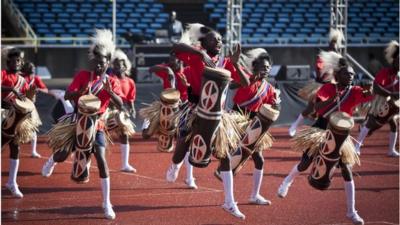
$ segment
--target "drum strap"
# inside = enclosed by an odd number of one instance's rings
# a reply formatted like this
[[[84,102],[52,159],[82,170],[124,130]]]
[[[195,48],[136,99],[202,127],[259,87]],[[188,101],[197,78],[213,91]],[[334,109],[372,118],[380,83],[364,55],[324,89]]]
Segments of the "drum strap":
[[[270,87],[270,84],[264,80],[263,79],[261,85],[256,94],[254,97],[238,105],[241,107],[246,108],[256,103],[261,99],[267,94]]]
[[[19,93],[25,83],[26,82],[24,78],[18,75],[18,79],[16,83],[14,88],[15,88]],[[15,96],[15,94],[11,91],[4,99],[5,101],[10,102],[11,102],[11,98],[12,100]]]
[[[29,82],[28,86],[29,84],[29,87],[32,87],[34,85],[35,79],[34,78]]]
[[[326,118],[332,113],[338,109],[343,102],[347,99],[350,94],[352,87],[353,86],[349,86],[349,87],[346,91],[342,96],[341,95],[339,101],[336,105],[335,103],[331,109],[330,109],[325,113],[324,113],[323,117]]]
[[[96,96],[98,95],[101,90],[102,90],[104,86],[103,82],[104,82],[108,79],[108,75],[104,75],[106,76],[102,76],[99,80],[95,81],[91,86],[90,84],[90,93],[91,93]],[[91,73],[91,82],[93,79],[93,73]]]
[[[222,52],[219,56],[218,63],[217,61],[216,67],[220,68],[224,68],[224,66],[225,58],[223,53]]]

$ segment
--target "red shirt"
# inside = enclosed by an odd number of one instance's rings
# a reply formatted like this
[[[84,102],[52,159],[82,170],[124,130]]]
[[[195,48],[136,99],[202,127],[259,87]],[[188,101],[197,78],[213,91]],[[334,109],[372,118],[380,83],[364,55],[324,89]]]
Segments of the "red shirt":
[[[2,86],[11,87],[15,87],[19,78],[23,78],[23,77],[17,74],[13,73],[7,73],[7,71],[6,70],[2,70],[1,73],[1,84]],[[28,85],[25,81],[24,83],[19,91],[22,93],[25,93],[28,88]],[[2,99],[5,99],[10,92],[11,91],[2,91],[2,93],[1,95]],[[15,99],[17,97],[15,96],[11,99]]]
[[[134,81],[130,78],[129,77],[119,78],[117,76],[113,75],[113,77],[119,81],[121,87],[121,91],[122,95],[121,97],[124,103],[131,103],[135,101],[136,97],[136,87]]]
[[[205,67],[205,63],[203,61],[201,56],[194,54],[184,52],[176,53],[177,58],[184,62],[189,68],[185,71],[185,73],[187,80],[190,84],[192,88],[192,94],[200,96],[201,90],[201,81],[203,73]],[[240,78],[238,73],[234,67],[230,59],[228,58],[224,58],[222,64],[222,68],[223,68],[231,72],[231,78],[238,83],[240,83]],[[218,56],[211,59],[218,64]]]
[[[257,81],[253,83],[246,87],[241,87],[237,90],[235,95],[233,99],[234,103],[239,105],[247,101],[252,99],[256,95],[262,84],[262,81]],[[266,94],[261,97],[253,103],[248,105],[249,106],[245,106],[245,108],[252,112],[258,112],[261,105],[266,104],[274,105],[275,104],[277,99],[275,89],[272,85],[267,82],[268,88]]]
[[[185,71],[188,70],[188,67],[181,69],[178,71],[174,71],[175,74],[176,88],[180,93],[180,97],[182,101],[186,101],[188,98],[187,88],[186,85],[183,84],[180,77],[185,77]],[[154,73],[163,80],[163,89],[171,88],[171,84],[168,78],[168,73],[164,71],[159,71]],[[169,66],[166,64],[160,64],[159,66],[165,67]]]
[[[366,95],[363,93],[363,89],[359,86],[353,86],[350,91],[350,92],[348,96],[340,105],[340,111],[348,113],[350,115],[352,115],[354,108],[359,104],[370,101],[373,99],[373,95]],[[336,95],[336,88],[334,84],[328,83],[322,86],[319,90],[316,95],[317,102],[321,101],[325,101],[332,97]],[[332,106],[333,105],[329,105],[324,108],[320,109],[322,110],[317,111],[318,115],[322,115],[329,110]],[[339,95],[341,96],[344,94],[345,90],[339,90]],[[336,101],[335,103],[332,104],[336,104]]]
[[[380,70],[376,76],[374,82],[375,83],[381,86],[391,92],[398,92],[399,90],[399,77],[396,75],[397,71],[396,71],[392,68],[384,68]]]
[[[67,89],[67,91],[79,91],[81,88],[90,86],[97,81],[100,80],[100,76],[93,75],[92,81],[90,80],[91,78],[91,72],[83,70],[81,70],[75,75],[73,80],[72,82]],[[100,114],[104,113],[108,106],[110,101],[111,97],[106,90],[102,89],[97,95],[101,102],[101,107],[99,111],[99,115]],[[109,77],[109,79],[111,83],[113,92],[117,95],[122,97],[121,88],[119,81],[115,78]],[[75,103],[77,104],[78,99],[74,99]]]
[[[47,89],[47,87],[41,79],[40,76],[36,75],[34,75],[33,78],[33,80],[31,76],[26,76],[24,77],[29,87],[34,86],[37,88],[42,89]]]

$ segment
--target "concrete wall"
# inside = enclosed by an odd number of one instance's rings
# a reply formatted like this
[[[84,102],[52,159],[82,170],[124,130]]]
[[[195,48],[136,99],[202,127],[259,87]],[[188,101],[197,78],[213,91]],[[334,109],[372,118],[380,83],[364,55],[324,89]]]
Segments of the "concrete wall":
[[[77,71],[88,67],[87,48],[49,48],[43,47],[36,50],[32,48],[24,48],[27,59],[32,61],[39,66],[47,66],[53,78],[71,78]],[[272,46],[265,48],[269,51],[273,58],[274,64],[279,65],[310,65],[313,69],[314,67],[316,56],[319,52],[319,48],[313,47],[275,47]],[[368,55],[372,53],[383,63],[385,63],[383,52],[384,47],[350,47],[348,51],[357,61],[366,68],[368,64]],[[157,57],[153,58],[145,58],[146,67],[147,66],[166,61],[166,57]],[[152,49],[138,49],[137,53],[142,52],[152,52]],[[168,54],[169,48],[164,48],[165,50],[164,55]],[[160,51],[154,51],[158,53]]]

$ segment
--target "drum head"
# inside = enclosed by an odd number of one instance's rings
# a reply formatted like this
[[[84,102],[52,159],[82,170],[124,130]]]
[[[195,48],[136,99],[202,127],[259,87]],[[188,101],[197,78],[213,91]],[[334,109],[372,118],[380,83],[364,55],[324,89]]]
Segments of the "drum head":
[[[172,104],[178,102],[180,98],[180,92],[178,90],[171,88],[169,88],[161,92],[160,97],[161,101]]]
[[[131,123],[130,118],[128,114],[124,112],[120,112],[117,116],[118,119],[120,123],[124,126],[126,126],[130,124]]]
[[[79,98],[78,103],[79,109],[83,111],[84,112],[92,113],[96,112],[100,109],[101,103],[100,99],[94,95],[84,95]]]
[[[31,99],[26,98],[23,100],[16,98],[15,101],[14,105],[16,109],[22,113],[28,113],[33,111],[35,107],[34,103],[30,100]]]
[[[279,116],[279,112],[280,113],[278,110],[272,108],[272,106],[268,104],[264,104],[260,107],[259,112],[263,117],[264,117],[269,119],[273,121],[276,121]]]
[[[220,68],[215,68],[205,67],[204,70],[203,74],[213,80],[230,80],[231,75],[230,71]]]
[[[350,130],[354,125],[354,121],[352,117],[348,114],[344,112],[336,112],[332,113],[329,119],[329,124],[335,128],[341,130]]]

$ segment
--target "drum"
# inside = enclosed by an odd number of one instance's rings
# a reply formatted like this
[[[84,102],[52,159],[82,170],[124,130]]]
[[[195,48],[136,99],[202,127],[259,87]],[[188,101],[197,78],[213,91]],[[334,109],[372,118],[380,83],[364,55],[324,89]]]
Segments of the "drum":
[[[175,118],[175,114],[178,112],[179,108],[180,92],[175,89],[170,88],[165,90],[160,94],[161,106],[160,111],[159,128],[159,132],[157,149],[162,152],[171,152],[173,149],[173,142],[177,125],[177,118]]]
[[[4,135],[4,143],[8,142],[9,141],[14,137],[16,132],[16,128],[21,121],[28,118],[30,115],[31,117],[31,113],[35,108],[35,106],[33,102],[27,98],[26,98],[22,100],[17,98],[14,102],[13,100],[12,106],[8,110],[7,115],[3,121],[2,122],[2,135]]]
[[[100,107],[101,102],[96,96],[92,95],[84,95],[79,98],[78,105],[78,111],[76,127],[75,148],[76,148],[72,172],[71,179],[78,183],[83,183],[87,182],[89,178],[88,175],[89,175],[87,165],[89,164],[91,151],[95,140],[95,136],[97,131],[98,116],[97,114]]]
[[[241,139],[239,144],[239,148],[231,154],[230,160],[232,171],[234,175],[240,171],[240,170],[255,151],[256,151],[255,146],[257,142],[262,136],[266,132],[267,132],[272,123],[278,118],[280,112],[278,110],[274,109],[269,104],[265,104],[261,106],[259,111],[255,117],[251,121],[247,127],[245,133]]]
[[[117,110],[115,110],[111,112],[109,117],[107,118],[105,126],[107,131],[111,131],[116,129],[120,127],[120,126],[129,125],[129,121],[130,119],[126,112],[122,112]]]
[[[78,103],[78,111],[83,114],[90,115],[98,113],[99,110],[101,106],[101,102],[99,98],[97,96],[89,94],[90,95],[84,95],[79,98]]]
[[[312,163],[312,168],[309,176],[308,177],[309,184],[316,189],[323,190],[327,189],[330,185],[335,169],[339,162],[341,155],[340,150],[344,142],[348,137],[350,133],[351,128],[354,126],[354,122],[351,116],[344,112],[335,112],[330,115],[327,131],[325,135],[325,141],[320,145],[320,149],[315,156]]]
[[[368,115],[367,126],[370,130],[369,133],[371,133],[376,130],[380,128],[390,120],[396,115],[399,114],[400,100],[391,98],[390,97],[376,96],[372,105],[371,109],[371,113],[372,114]]]
[[[196,108],[196,117],[193,123],[191,141],[189,149],[189,162],[196,167],[207,167],[211,160],[210,157],[214,146],[215,134],[218,128],[222,115],[222,110],[224,109],[228,85],[230,78],[230,72],[220,68],[211,68],[205,67],[202,79],[202,89],[199,102]]]

